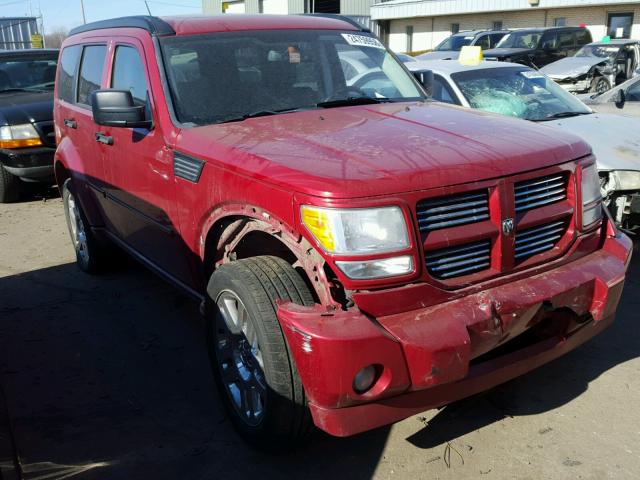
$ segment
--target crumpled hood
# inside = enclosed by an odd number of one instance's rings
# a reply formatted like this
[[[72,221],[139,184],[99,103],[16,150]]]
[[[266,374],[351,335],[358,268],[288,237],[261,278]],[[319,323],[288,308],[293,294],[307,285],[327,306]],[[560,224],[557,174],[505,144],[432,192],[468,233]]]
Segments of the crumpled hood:
[[[53,91],[49,92],[12,92],[0,93],[0,125],[14,125],[34,122],[49,121],[53,120]]]
[[[434,102],[421,103],[397,103],[314,110],[250,119],[240,122],[198,127],[182,130],[176,141],[175,149],[218,165],[225,170],[261,179],[289,190],[312,195],[336,198],[352,198],[391,194],[454,185],[510,175],[579,158],[591,152],[588,145],[577,137],[522,120],[500,116]]]
[[[568,57],[552,63],[540,69],[541,72],[553,78],[573,78],[585,74],[595,65],[606,62],[602,58],[588,57]]]
[[[419,60],[457,60],[459,57],[460,51],[433,51],[417,56],[416,59]]]
[[[640,123],[640,119],[622,115],[595,113],[597,114],[585,115],[544,122],[544,124],[556,129],[573,133],[581,137],[590,144],[597,159],[597,165],[600,170],[640,170]]]
[[[495,48],[482,51],[485,58],[492,58],[509,56],[513,56],[521,54],[525,54],[533,52],[533,49],[519,48]]]

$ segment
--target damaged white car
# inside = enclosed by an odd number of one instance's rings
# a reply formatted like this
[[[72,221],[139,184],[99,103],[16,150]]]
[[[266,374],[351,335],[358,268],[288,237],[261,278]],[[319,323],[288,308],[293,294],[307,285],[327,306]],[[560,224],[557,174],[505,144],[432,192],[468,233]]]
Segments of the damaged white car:
[[[539,70],[544,73],[568,91],[575,93],[602,93],[619,84],[639,74],[638,69],[640,61],[640,44],[639,40],[621,39],[616,39],[604,42],[595,42],[584,46],[572,57],[568,57],[552,63]]]
[[[435,100],[521,118],[581,136],[590,144],[596,157],[605,202],[618,226],[629,232],[635,231],[640,234],[640,134],[640,120],[629,116],[596,113],[575,97],[541,73],[523,65],[498,62],[481,62],[476,65],[463,65],[455,61],[435,61],[413,62],[406,65],[425,85]]]

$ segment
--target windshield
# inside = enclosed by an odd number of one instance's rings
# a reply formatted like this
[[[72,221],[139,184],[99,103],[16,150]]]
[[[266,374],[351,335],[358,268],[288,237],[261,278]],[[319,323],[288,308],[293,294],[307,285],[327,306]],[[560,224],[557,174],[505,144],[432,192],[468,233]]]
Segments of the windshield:
[[[616,56],[619,51],[619,47],[602,45],[585,45],[576,53],[575,57],[592,57],[605,59],[609,58],[614,59]]]
[[[57,59],[57,52],[49,55],[29,55],[21,58],[18,56],[10,56],[4,59],[0,59],[0,91],[25,90],[43,91],[48,90],[53,90],[55,80]]]
[[[473,35],[464,36],[460,35],[453,35],[446,39],[438,45],[435,49],[435,51],[459,51],[463,48],[461,47],[470,45],[474,38]]]
[[[520,48],[533,49],[537,47],[540,38],[542,34],[541,32],[534,32],[518,31],[507,34],[494,48]]]
[[[319,31],[315,30],[279,30],[234,32],[162,38],[161,44],[176,115],[180,122],[201,125],[241,120],[246,118],[311,108],[327,108],[345,105],[423,99],[423,95],[414,79],[375,37],[359,32]]]
[[[539,121],[549,120],[563,116],[571,116],[591,113],[591,110],[576,98],[554,82],[538,72],[527,67],[505,67],[503,68],[491,68],[454,73],[451,77],[469,103],[471,107],[486,111],[517,117],[528,120]]]

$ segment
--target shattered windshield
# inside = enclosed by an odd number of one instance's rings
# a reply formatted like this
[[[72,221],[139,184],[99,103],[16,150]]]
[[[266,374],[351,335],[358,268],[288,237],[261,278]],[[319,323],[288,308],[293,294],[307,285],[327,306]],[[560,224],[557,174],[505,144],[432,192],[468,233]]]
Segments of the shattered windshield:
[[[496,48],[520,48],[533,49],[537,47],[541,34],[540,32],[530,32],[522,31],[520,32],[513,32],[506,35],[496,46]]]
[[[619,51],[619,48],[614,46],[594,45],[585,45],[576,53],[576,57],[593,57],[605,59],[608,58],[615,58]]]
[[[166,37],[161,40],[164,61],[176,116],[180,122],[201,125],[245,120],[252,117],[282,114],[304,109],[325,108],[424,99],[423,93],[415,80],[377,38],[364,32],[352,32],[284,29],[269,31],[260,30]]]
[[[507,67],[503,68],[490,68],[460,72],[451,75],[451,77],[469,103],[471,107],[490,112],[517,117],[528,120],[537,121],[543,121],[557,118],[591,113],[591,110],[557,84],[540,73],[527,67]]]
[[[446,39],[438,45],[435,49],[435,51],[459,51],[463,48],[461,47],[470,45],[474,38],[474,35],[461,36],[463,35],[453,35]]]

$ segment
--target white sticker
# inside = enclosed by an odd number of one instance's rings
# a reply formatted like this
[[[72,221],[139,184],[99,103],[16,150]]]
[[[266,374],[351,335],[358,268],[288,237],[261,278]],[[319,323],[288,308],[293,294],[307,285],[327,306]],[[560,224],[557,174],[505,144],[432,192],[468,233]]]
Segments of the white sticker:
[[[544,78],[544,75],[534,71],[522,71],[521,74],[523,76],[526,78],[533,79]]]
[[[301,56],[299,52],[291,52],[290,50],[289,55],[289,62],[293,64],[296,64],[301,62]]]
[[[376,38],[363,35],[349,34],[343,33],[342,36],[346,40],[348,44],[355,46],[366,47],[370,47],[384,50],[385,46]]]

